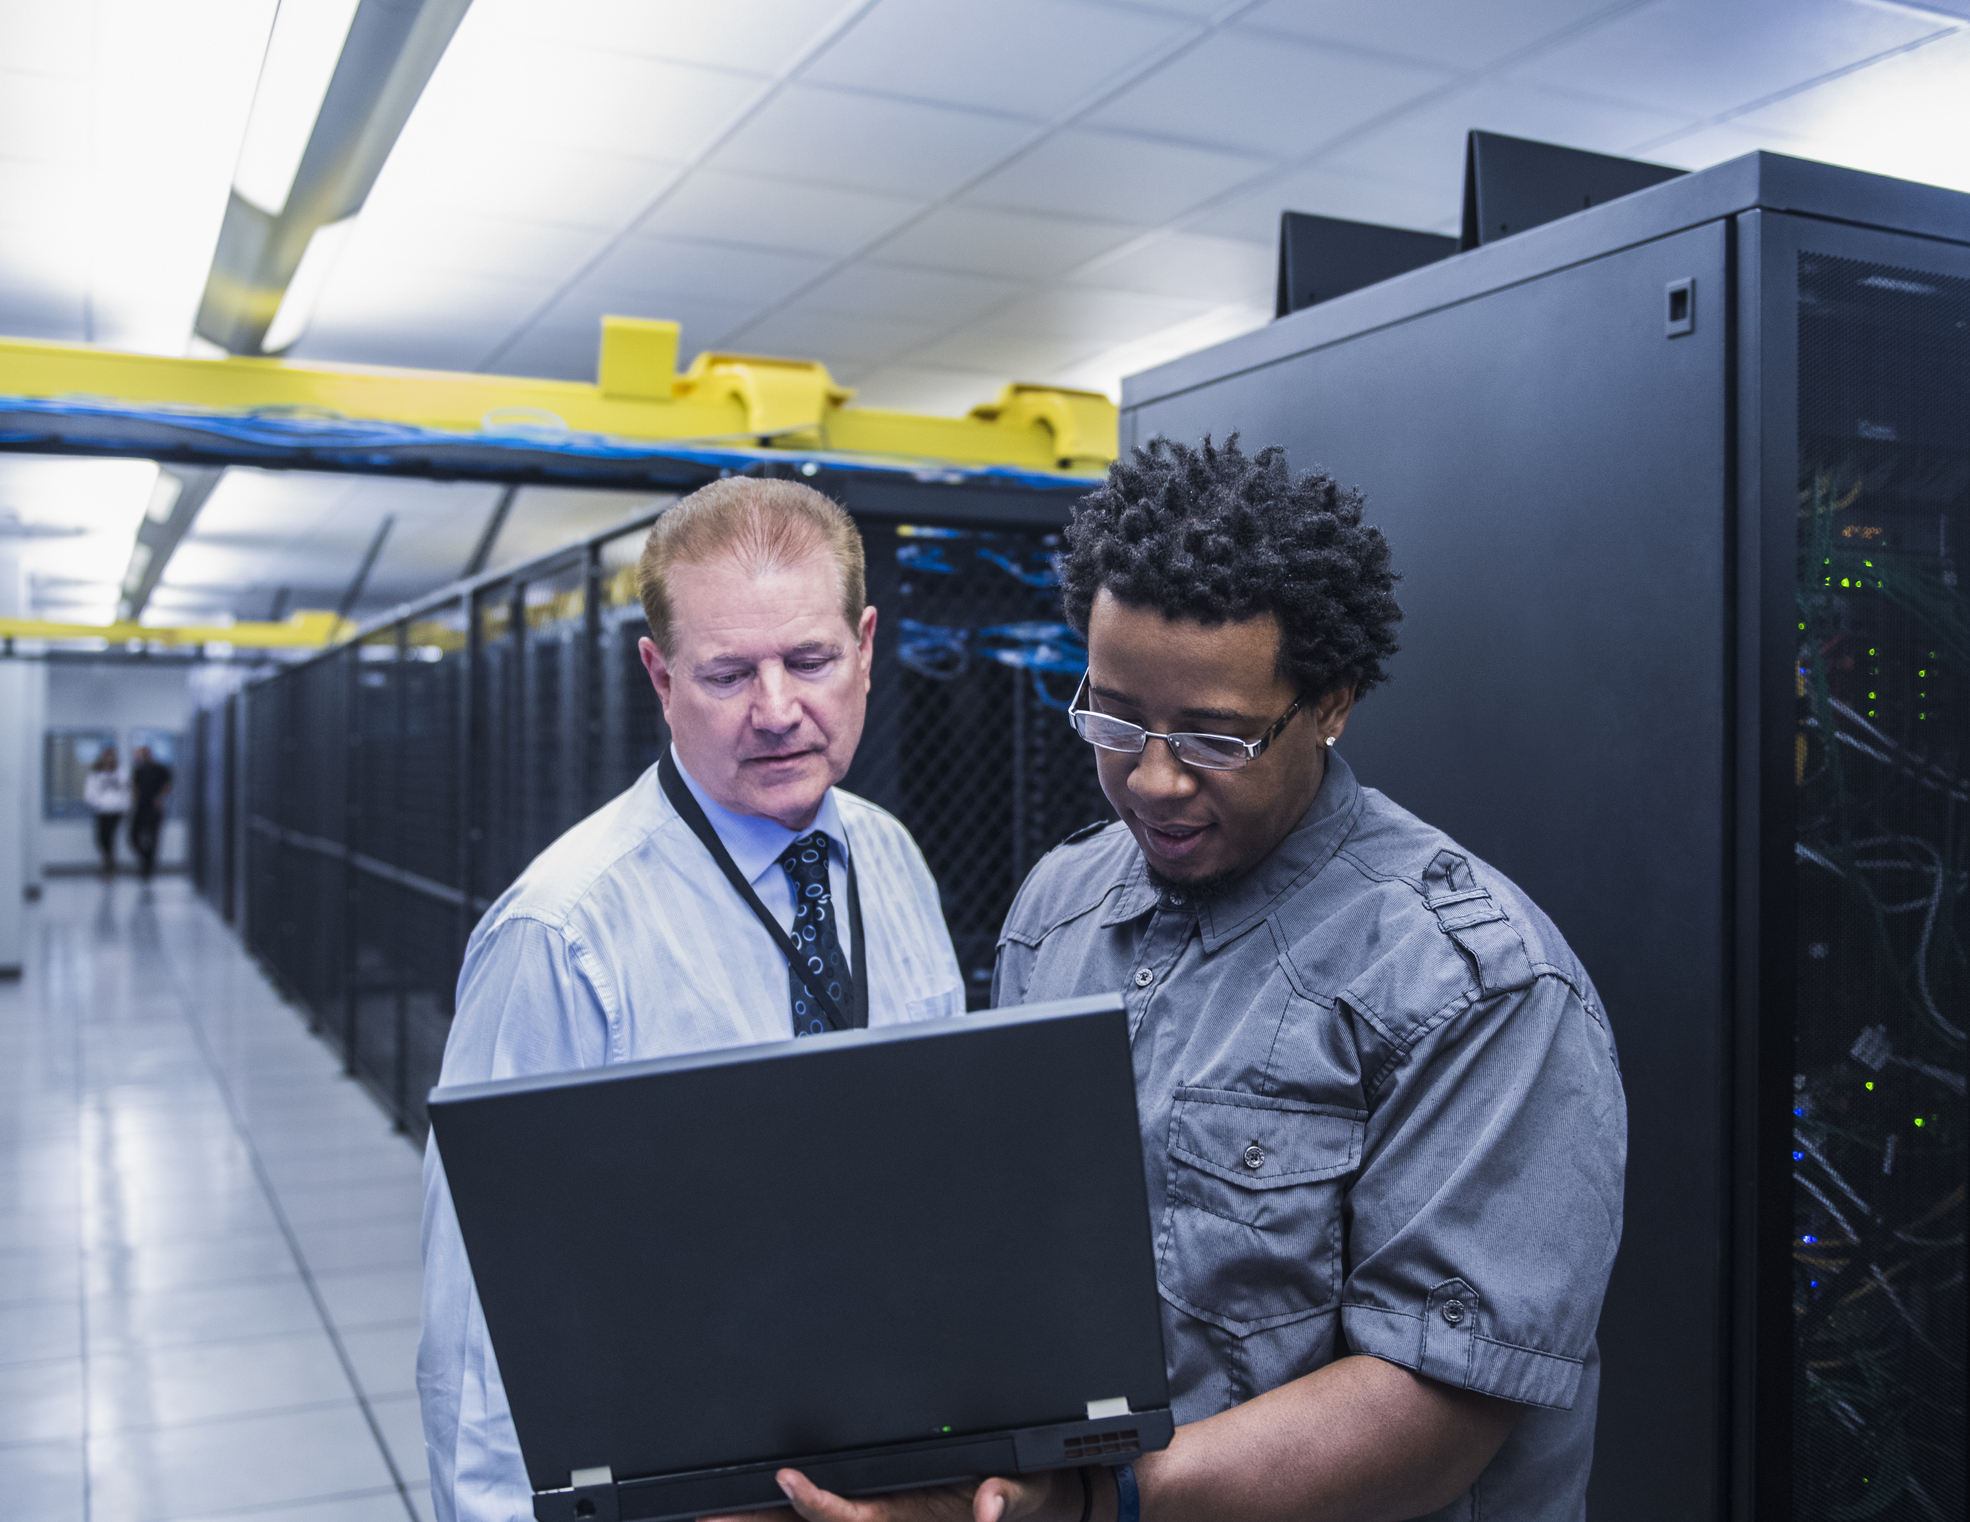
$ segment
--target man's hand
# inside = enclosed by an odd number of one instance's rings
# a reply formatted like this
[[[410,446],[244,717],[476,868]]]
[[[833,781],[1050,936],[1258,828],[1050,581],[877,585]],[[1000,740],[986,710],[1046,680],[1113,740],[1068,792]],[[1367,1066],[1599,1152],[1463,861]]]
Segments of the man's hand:
[[[789,1498],[789,1509],[749,1513],[739,1517],[699,1519],[703,1522],[855,1522],[1078,1522],[1084,1504],[1079,1470],[1053,1471],[1020,1479],[992,1478],[978,1484],[905,1492],[851,1500],[818,1488],[796,1469],[781,1470],[775,1478]],[[1112,1481],[1089,1471],[1098,1497],[1103,1486],[1112,1491]]]

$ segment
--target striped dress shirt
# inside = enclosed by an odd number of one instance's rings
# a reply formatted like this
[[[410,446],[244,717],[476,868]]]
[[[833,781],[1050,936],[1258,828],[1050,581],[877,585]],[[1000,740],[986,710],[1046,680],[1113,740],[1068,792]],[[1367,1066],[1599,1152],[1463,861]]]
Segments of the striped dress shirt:
[[[488,910],[468,943],[440,1080],[449,1085],[555,1072],[791,1038],[791,1007],[786,959],[663,794],[653,765],[633,786],[552,844]],[[417,1372],[434,1511],[441,1522],[522,1522],[533,1517],[531,1492],[434,1140],[425,1156],[423,1325]],[[893,816],[856,796],[834,788],[813,824],[830,839],[830,877],[839,902],[846,889],[843,853],[853,854],[865,929],[865,947],[871,1027],[962,1014],[965,993],[933,880],[911,836]],[[721,839],[770,912],[791,926],[794,895],[778,857],[797,835],[769,820],[734,815],[683,774]]]

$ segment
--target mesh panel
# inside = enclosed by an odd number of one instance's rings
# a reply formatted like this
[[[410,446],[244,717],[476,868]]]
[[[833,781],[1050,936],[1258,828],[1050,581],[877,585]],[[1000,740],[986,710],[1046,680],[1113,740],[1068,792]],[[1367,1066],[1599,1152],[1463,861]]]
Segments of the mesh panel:
[[[1970,654],[1958,564],[1970,496],[1970,281],[1808,254],[1800,259],[1800,529],[1798,797],[1798,1011],[1794,1115],[1795,1513],[1803,1518],[1912,1520],[1962,1514],[1964,1408],[1964,1022],[1970,1011],[1963,910],[1970,858]]]
[[[636,646],[645,629],[633,573],[644,534],[615,536],[365,636],[362,641],[253,686],[246,697],[247,940],[269,971],[408,1129],[424,1130],[423,1097],[439,1072],[462,947],[472,924],[543,848],[649,768],[669,739]],[[1065,833],[1105,813],[1089,753],[1065,723],[1065,707],[1086,661],[1079,642],[1059,626],[1050,536],[866,524],[872,598],[882,610],[865,737],[847,785],[892,810],[914,831],[939,882],[974,1004],[985,1002],[998,927],[1026,870]]]
[[[845,785],[888,808],[913,832],[940,887],[945,912],[973,1008],[987,1001],[998,932],[1017,888],[1035,862],[1074,828],[1109,815],[1088,749],[1066,722],[1066,709],[1085,666],[1085,647],[1059,620],[1059,593],[1050,562],[1058,541],[1053,534],[985,532],[914,525],[865,526],[871,599],[881,610],[874,675],[863,742]]]
[[[600,589],[596,652],[600,705],[596,780],[599,797],[610,798],[620,793],[660,757],[670,738],[660,707],[638,653],[638,641],[649,632],[637,591],[635,568],[646,534],[640,532],[603,542],[599,552]]]

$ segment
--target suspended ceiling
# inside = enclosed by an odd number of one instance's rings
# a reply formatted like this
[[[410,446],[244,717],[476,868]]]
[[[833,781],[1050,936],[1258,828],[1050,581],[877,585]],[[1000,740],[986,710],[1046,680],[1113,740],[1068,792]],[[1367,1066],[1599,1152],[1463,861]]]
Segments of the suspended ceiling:
[[[703,347],[820,357],[869,404],[959,412],[1013,378],[1115,390],[1120,376],[1268,320],[1278,213],[1287,208],[1439,231],[1457,229],[1464,132],[1473,126],[1697,169],[1759,147],[1970,190],[1970,0],[1408,0],[1101,3],[1097,0],[727,0],[712,6],[652,0],[474,0],[336,260],[295,358],[591,377],[602,313],[679,319],[685,356]],[[185,352],[274,12],[272,0],[98,0],[92,8],[0,0],[0,333]],[[260,616],[284,587],[291,607],[338,597],[385,513],[397,518],[365,603],[374,606],[443,582],[464,566],[491,507],[488,489],[235,474],[223,483],[165,574],[152,617]],[[72,493],[28,462],[0,462],[0,534],[37,567],[39,606],[55,616],[107,617],[150,485],[77,472]],[[496,557],[537,531],[549,543],[597,525],[564,499],[528,494]]]

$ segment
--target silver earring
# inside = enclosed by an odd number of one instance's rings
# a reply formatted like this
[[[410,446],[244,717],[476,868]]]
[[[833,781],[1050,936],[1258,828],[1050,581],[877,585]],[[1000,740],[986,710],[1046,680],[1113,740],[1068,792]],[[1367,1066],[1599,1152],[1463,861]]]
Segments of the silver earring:
[[[1336,743],[1336,737],[1330,735],[1325,738],[1325,742],[1326,746],[1331,747]]]

